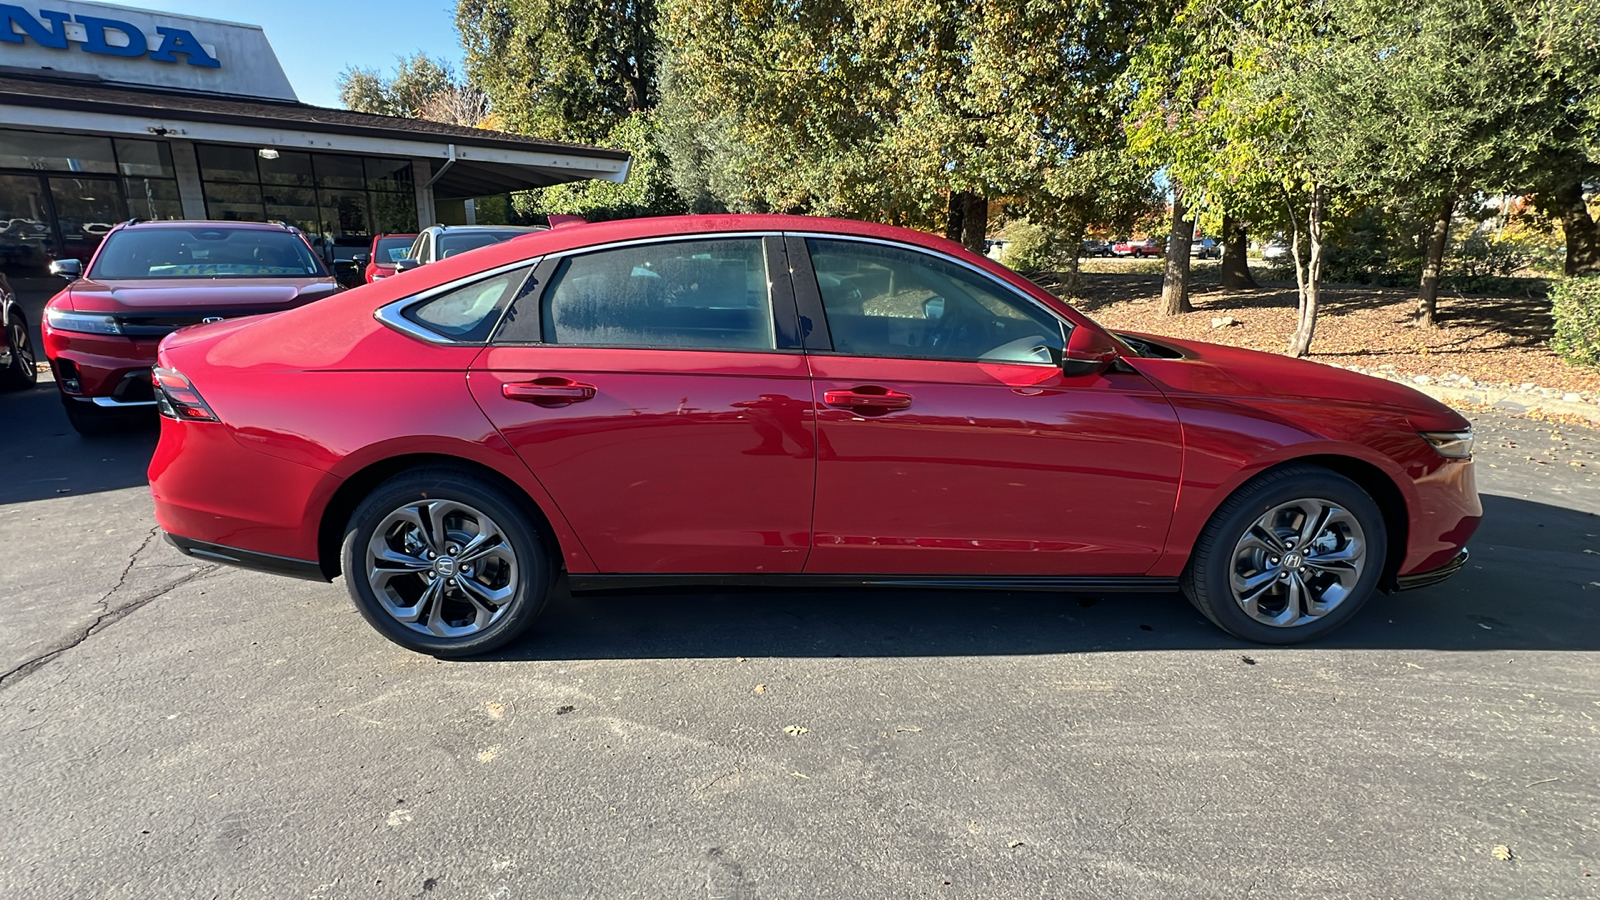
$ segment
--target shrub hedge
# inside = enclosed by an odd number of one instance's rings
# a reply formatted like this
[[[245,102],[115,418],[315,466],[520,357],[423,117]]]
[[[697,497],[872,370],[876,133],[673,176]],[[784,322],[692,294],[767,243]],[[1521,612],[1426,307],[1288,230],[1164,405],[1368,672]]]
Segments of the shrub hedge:
[[[1554,335],[1549,346],[1557,353],[1569,361],[1577,364],[1600,367],[1600,276],[1563,279],[1554,283],[1549,291],[1553,302]]]

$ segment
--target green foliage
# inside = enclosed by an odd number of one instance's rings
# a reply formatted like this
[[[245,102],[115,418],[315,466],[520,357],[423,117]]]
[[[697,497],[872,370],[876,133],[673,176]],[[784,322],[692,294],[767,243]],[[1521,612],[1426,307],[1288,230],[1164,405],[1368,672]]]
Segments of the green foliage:
[[[458,0],[456,19],[466,52],[467,70],[473,82],[489,96],[502,129],[557,139],[590,142],[608,138],[632,114],[655,106],[655,65],[659,53],[656,0]]]
[[[1069,0],[1001,0],[977,3],[937,0],[909,4],[895,0],[821,0],[805,3],[747,0],[676,0],[664,5],[664,38],[673,93],[666,97],[668,146],[680,184],[693,205],[846,215],[942,231],[951,193],[970,193],[989,198],[1016,197],[1035,215],[1077,215],[1069,189],[1052,196],[1052,187],[1074,185],[1059,173],[1095,148],[1120,143],[1120,123],[1106,92],[1144,13],[1137,5]],[[704,125],[697,136],[684,128],[690,122]]]
[[[671,183],[671,172],[666,159],[656,146],[657,127],[653,113],[640,112],[622,121],[601,143],[606,146],[628,150],[632,155],[630,174],[623,184],[589,179],[516,194],[516,214],[526,217],[566,214],[580,215],[592,221],[642,216],[676,214],[687,210]]]
[[[458,86],[453,68],[446,62],[436,60],[424,53],[419,52],[409,57],[400,57],[392,74],[386,76],[374,68],[347,68],[339,77],[337,84],[344,107],[355,111],[411,118],[422,118],[431,101]]]
[[[1024,219],[1020,219],[1007,224],[999,236],[1007,242],[999,259],[1003,264],[1018,272],[1028,274],[1055,268],[1059,255],[1063,248],[1060,237],[1041,226]]]
[[[1558,282],[1551,287],[1555,333],[1551,343],[1551,349],[1570,362],[1583,365],[1600,367],[1600,275],[1581,278],[1570,278]]]

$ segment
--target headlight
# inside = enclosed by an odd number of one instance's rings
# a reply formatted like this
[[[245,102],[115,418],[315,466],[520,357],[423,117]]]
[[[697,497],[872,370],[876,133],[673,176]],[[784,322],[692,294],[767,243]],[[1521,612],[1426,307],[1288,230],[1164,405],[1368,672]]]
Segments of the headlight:
[[[1471,457],[1474,438],[1472,428],[1463,431],[1453,432],[1418,432],[1431,445],[1440,456],[1455,459],[1466,459]]]
[[[101,314],[94,314],[64,311],[55,309],[46,309],[46,320],[51,328],[62,331],[92,334],[121,335],[120,327],[112,316]]]

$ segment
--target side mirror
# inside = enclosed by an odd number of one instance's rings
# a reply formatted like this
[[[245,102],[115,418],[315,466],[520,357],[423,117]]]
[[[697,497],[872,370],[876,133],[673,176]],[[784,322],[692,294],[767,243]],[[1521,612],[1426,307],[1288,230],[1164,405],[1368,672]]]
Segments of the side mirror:
[[[942,319],[945,311],[945,298],[938,296],[934,296],[928,298],[923,301],[923,308],[924,318],[930,320],[937,320]]]
[[[352,256],[351,261],[360,267],[365,267],[370,263],[371,259],[370,254],[359,253]]]
[[[50,274],[59,276],[71,281],[82,277],[82,261],[75,259],[62,259],[52,261],[49,266]]]
[[[395,268],[396,273],[408,271],[417,268],[421,266],[421,262],[414,258],[405,258],[397,261]]]
[[[1084,326],[1077,326],[1072,329],[1063,355],[1062,368],[1064,377],[1078,377],[1101,374],[1118,358],[1118,350],[1108,337],[1096,329]]]

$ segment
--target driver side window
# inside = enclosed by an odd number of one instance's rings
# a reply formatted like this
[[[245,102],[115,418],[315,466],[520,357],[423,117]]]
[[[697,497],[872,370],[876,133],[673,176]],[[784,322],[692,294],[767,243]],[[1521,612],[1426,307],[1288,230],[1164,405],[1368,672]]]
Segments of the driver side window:
[[[1062,323],[1049,313],[1001,285],[937,256],[873,243],[808,238],[807,243],[835,352],[848,356],[1058,365],[1065,344]]]

